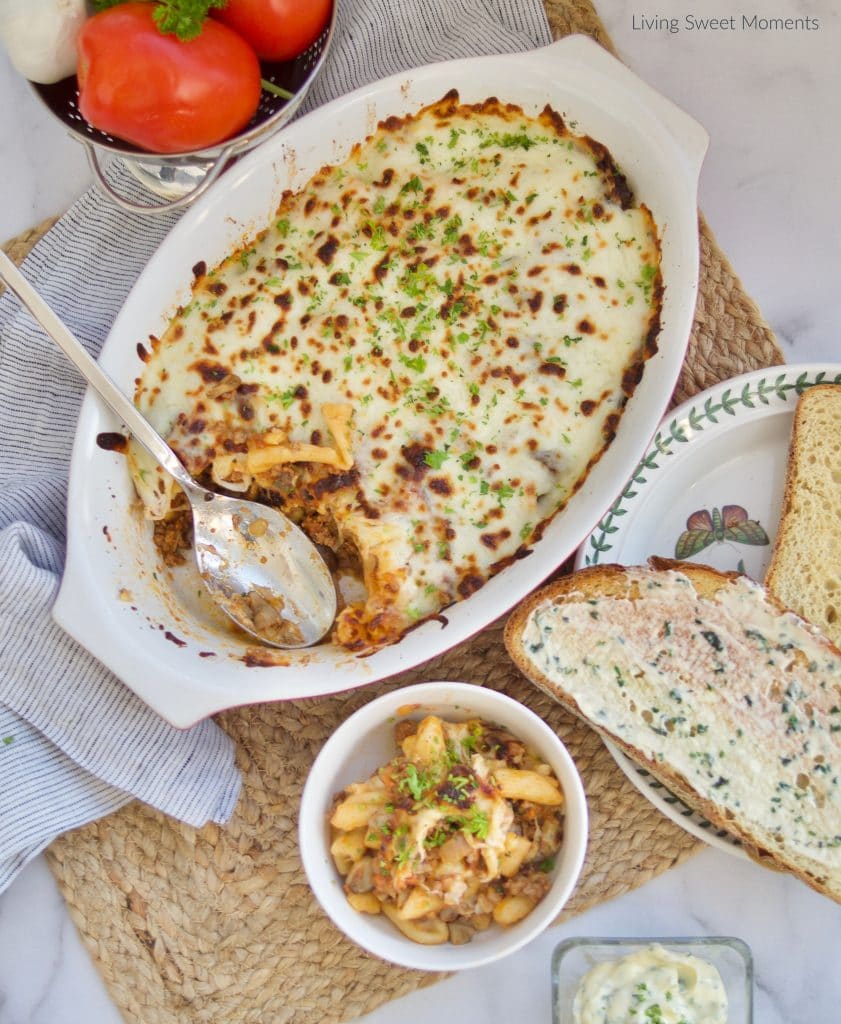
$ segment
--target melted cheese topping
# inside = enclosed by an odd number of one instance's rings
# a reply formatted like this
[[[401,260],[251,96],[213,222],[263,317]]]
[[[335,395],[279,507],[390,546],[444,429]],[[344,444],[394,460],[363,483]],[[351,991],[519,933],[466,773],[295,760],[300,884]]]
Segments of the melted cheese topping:
[[[536,119],[494,100],[466,107],[454,93],[414,117],[388,120],[340,166],[323,168],[299,193],[285,196],[273,225],[214,270],[198,267],[192,303],[181,309],[148,358],[137,388],[136,403],[195,475],[209,471],[217,485],[267,496],[300,519],[311,512],[330,521],[330,546],[352,545],[360,556],[368,598],[340,613],[334,638],[353,650],[393,641],[411,624],[468,595],[521,552],[578,487],[613,435],[623,407],[655,347],[661,292],[659,244],[651,215],[636,205],[604,146],[571,133],[549,107]],[[154,516],[164,516],[170,509],[171,487],[136,450],[131,455],[140,494]]]
[[[727,1024],[727,994],[721,976],[715,967],[699,957],[675,953],[655,943],[647,948],[614,961],[597,964],[585,974],[576,993],[573,1006],[573,1024],[625,1024],[629,1021],[652,1022],[659,1024]]]
[[[780,614],[764,597],[762,589],[743,576],[721,589],[713,600],[699,596],[690,580],[681,573],[628,569],[629,579],[641,588],[637,600],[613,597],[572,600],[536,607],[523,630],[523,650],[529,660],[576,701],[584,717],[654,762],[661,762],[732,820],[741,823],[768,849],[787,859],[796,858],[818,881],[841,870],[841,659],[794,614]]]

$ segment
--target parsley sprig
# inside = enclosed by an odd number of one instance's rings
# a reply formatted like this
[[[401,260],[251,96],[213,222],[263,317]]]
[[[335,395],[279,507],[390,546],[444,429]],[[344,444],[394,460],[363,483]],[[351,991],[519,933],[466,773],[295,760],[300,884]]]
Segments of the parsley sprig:
[[[409,762],[405,768],[405,774],[398,784],[398,789],[402,792],[408,792],[415,801],[421,801],[432,784],[432,781],[427,773],[417,768],[413,763]]]
[[[223,8],[228,0],[157,0],[153,14],[154,19],[161,33],[175,35],[180,41],[188,41],[197,37],[201,32],[203,24],[212,8]],[[126,0],[93,0],[93,7],[97,13],[126,2]]]

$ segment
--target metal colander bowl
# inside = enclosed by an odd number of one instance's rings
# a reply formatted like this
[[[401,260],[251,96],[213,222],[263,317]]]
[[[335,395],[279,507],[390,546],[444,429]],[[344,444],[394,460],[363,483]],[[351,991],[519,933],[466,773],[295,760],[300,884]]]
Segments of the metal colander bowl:
[[[250,149],[285,125],[295,114],[304,100],[327,55],[334,32],[338,2],[334,0],[330,20],[318,38],[294,60],[276,63],[260,62],[263,79],[294,93],[289,101],[263,90],[257,110],[246,127],[231,139],[200,151],[162,155],[151,153],[94,127],[81,114],[78,107],[78,86],[75,75],[48,85],[30,83],[33,92],[53,115],[61,122],[72,137],[83,145],[97,186],[113,201],[126,210],[150,214],[162,213],[186,206],[204,192],[235,157]],[[119,193],[105,175],[105,168],[112,160],[119,161],[137,179],[164,201],[152,204],[139,203]]]

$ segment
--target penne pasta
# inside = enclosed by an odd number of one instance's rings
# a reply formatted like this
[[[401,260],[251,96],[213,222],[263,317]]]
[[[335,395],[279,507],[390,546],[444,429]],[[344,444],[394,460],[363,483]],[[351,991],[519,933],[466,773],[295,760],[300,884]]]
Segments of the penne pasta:
[[[507,926],[511,926],[526,917],[534,908],[537,902],[534,898],[525,896],[508,896],[495,905],[493,912],[493,918],[496,923]]]
[[[418,920],[406,919],[401,916],[397,907],[389,903],[382,903],[382,912],[392,921],[402,933],[415,942],[426,945],[437,945],[448,941],[449,933],[447,925],[438,918],[434,917],[426,920]]]
[[[330,819],[330,823],[336,828],[343,831],[348,831],[365,828],[372,814],[383,808],[389,799],[388,792],[382,791],[356,795],[346,798],[337,805]]]
[[[334,840],[329,849],[340,875],[347,875],[355,862],[361,859],[368,850],[365,843],[367,828],[359,827],[347,832],[341,832]]]
[[[494,778],[501,793],[505,798],[512,800],[522,800],[549,806],[560,806],[563,802],[563,795],[555,779],[540,774],[534,771],[509,768],[499,768],[494,773]]]

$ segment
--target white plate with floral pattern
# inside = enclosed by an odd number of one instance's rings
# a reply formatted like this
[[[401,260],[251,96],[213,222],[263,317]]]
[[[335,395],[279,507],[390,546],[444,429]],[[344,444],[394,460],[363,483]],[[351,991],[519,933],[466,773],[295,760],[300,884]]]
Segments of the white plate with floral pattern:
[[[797,399],[805,389],[819,383],[841,383],[841,364],[800,364],[753,371],[710,388],[668,413],[624,488],[577,553],[576,568],[607,563],[642,565],[653,555],[705,563],[723,571],[739,571],[761,581],[769,564],[783,496],[790,434]],[[739,856],[746,856],[738,840],[693,811],[653,777],[608,743],[608,749],[630,781],[671,820],[711,845]]]

